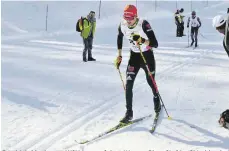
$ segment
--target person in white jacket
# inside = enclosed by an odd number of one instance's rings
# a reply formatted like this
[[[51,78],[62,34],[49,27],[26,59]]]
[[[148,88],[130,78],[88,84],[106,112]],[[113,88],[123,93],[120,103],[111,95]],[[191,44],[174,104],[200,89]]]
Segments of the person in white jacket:
[[[220,33],[226,35],[224,36],[223,45],[225,50],[229,58],[229,13],[227,19],[222,16],[223,15],[218,15],[213,18],[213,27]],[[228,9],[228,14],[229,12],[229,7]]]
[[[189,28],[189,24],[191,24],[191,39],[192,41],[190,46],[192,46],[194,43],[195,41],[195,47],[199,46],[198,45],[198,31],[201,26],[201,22],[199,17],[196,16],[196,12],[195,11],[191,11],[193,12],[191,13],[192,17],[189,17],[188,20],[187,24],[187,28]]]

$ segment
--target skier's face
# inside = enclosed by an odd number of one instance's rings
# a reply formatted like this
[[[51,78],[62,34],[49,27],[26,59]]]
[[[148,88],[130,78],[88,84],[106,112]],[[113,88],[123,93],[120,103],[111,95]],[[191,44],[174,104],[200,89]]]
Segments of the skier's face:
[[[193,20],[196,16],[197,15],[192,14],[192,15]]]
[[[134,25],[136,21],[136,17],[125,17],[124,15],[124,18],[129,26],[130,26]]]

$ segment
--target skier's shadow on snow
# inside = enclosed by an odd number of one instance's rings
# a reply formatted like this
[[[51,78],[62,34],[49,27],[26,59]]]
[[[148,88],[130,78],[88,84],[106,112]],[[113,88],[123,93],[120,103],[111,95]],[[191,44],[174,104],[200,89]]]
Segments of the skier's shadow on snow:
[[[40,101],[38,98],[25,95],[18,94],[7,90],[2,90],[2,97],[4,97],[8,99],[8,100],[20,105],[20,104],[23,105],[30,106],[30,107],[45,111],[46,112],[48,112],[48,108],[47,110],[46,107],[59,107],[59,106],[52,103],[47,102],[43,101]]]
[[[198,132],[202,133],[206,136],[208,136],[219,140],[220,141],[216,141],[210,140],[206,142],[201,142],[197,140],[195,141],[184,140],[180,138],[164,134],[156,132],[159,135],[161,135],[168,138],[173,140],[176,141],[189,145],[198,146],[213,147],[217,147],[225,149],[228,149],[229,147],[229,137],[223,137],[219,135],[213,133],[207,130],[197,126],[189,123],[183,120],[175,119],[172,120],[174,121],[185,124],[186,125],[197,130]]]

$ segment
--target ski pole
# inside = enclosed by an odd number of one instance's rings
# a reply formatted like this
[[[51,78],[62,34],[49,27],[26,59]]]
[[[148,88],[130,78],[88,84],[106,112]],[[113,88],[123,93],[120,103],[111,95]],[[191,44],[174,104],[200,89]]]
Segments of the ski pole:
[[[139,48],[141,56],[144,62],[147,69],[149,75],[152,81],[153,85],[160,100],[165,110],[168,117],[168,119],[172,119],[171,118],[168,113],[163,101],[162,100],[161,96],[160,96],[156,82],[152,75],[152,74],[149,69],[148,65],[144,56],[141,49],[140,45],[139,44]]]
[[[189,46],[189,27],[188,29],[188,48]]]
[[[116,61],[114,61],[114,64],[118,71],[120,78],[121,79],[124,91],[126,91],[125,85],[122,74],[121,75],[120,67],[119,69],[116,65]]]
[[[201,36],[205,39],[208,39],[200,32],[199,32]]]
[[[118,67],[119,76],[120,74],[120,79],[121,79],[124,91],[126,91],[125,85],[123,79],[123,77],[119,68]]]

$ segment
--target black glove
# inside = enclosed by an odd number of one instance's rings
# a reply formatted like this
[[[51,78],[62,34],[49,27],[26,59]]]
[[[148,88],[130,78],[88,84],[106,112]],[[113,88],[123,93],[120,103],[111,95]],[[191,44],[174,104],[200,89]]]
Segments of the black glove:
[[[144,40],[146,39],[137,34],[132,34],[132,38],[134,42],[135,41],[139,43],[145,43],[146,40]]]
[[[189,25],[187,25],[187,28],[189,28]]]

